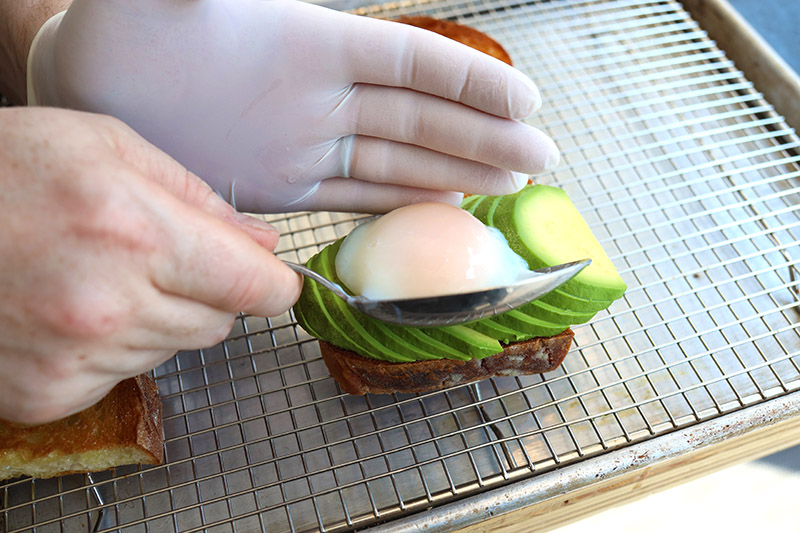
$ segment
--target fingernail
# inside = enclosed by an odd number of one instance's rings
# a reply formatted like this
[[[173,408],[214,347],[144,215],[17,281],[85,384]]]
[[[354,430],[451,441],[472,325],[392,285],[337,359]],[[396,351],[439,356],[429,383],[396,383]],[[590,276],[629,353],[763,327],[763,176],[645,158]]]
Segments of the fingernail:
[[[276,237],[279,236],[278,230],[268,223],[258,218],[248,215],[236,212],[234,215],[236,222],[247,227],[271,234]]]
[[[541,108],[542,104],[542,99],[540,91],[534,82],[522,72],[519,72],[511,86],[510,96],[511,102],[510,111],[513,119],[520,119],[527,118]]]

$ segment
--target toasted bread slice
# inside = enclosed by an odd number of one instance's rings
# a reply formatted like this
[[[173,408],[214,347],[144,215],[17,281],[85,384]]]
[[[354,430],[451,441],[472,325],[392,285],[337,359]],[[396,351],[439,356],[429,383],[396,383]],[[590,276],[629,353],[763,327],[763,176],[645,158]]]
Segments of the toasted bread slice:
[[[155,382],[148,376],[142,375],[122,381],[114,387],[100,402],[80,412],[55,422],[36,426],[24,426],[0,420],[0,480],[26,475],[36,478],[46,478],[73,473],[95,472],[126,464],[160,464],[164,458],[162,419],[162,405]]]
[[[424,392],[432,391],[497,376],[513,376],[548,372],[556,369],[562,362],[569,350],[575,333],[568,329],[560,334],[550,337],[539,337],[506,345],[501,353],[485,358],[466,361],[446,359],[418,361],[409,363],[394,363],[369,358],[320,340],[321,353],[330,373],[347,393],[355,395]]]
[[[509,55],[501,45],[484,33],[471,27],[463,25],[450,21],[424,16],[404,16],[392,20],[396,22],[410,25],[428,30],[452,39],[496,58],[510,65],[512,61]]]

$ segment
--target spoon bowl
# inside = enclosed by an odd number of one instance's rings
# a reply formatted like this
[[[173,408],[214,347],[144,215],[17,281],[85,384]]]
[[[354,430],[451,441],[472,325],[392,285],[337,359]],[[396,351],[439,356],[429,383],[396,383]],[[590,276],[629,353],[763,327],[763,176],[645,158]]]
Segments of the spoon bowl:
[[[384,300],[376,300],[348,294],[340,285],[299,264],[289,262],[285,263],[295,271],[319,283],[330,290],[349,305],[367,315],[382,321],[404,326],[427,327],[452,325],[466,323],[512,310],[541,296],[560,286],[571,279],[591,263],[591,259],[585,259],[527,272],[525,277],[509,285],[471,292],[420,298]]]

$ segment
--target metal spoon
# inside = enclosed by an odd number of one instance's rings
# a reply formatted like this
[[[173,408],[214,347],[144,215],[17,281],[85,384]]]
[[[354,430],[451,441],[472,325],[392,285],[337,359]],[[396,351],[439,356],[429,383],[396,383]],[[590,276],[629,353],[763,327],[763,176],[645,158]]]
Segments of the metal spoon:
[[[382,321],[405,326],[442,326],[466,323],[514,309],[547,293],[568,281],[591,263],[591,259],[586,259],[528,272],[525,278],[509,285],[480,291],[421,298],[385,300],[374,300],[360,296],[351,296],[339,285],[311,270],[299,264],[289,262],[285,263],[295,271],[323,285],[351,306],[365,314]]]

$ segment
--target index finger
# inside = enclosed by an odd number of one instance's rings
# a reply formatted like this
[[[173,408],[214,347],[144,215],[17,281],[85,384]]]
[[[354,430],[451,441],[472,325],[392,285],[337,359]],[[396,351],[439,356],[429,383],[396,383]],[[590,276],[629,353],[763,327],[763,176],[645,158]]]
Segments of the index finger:
[[[515,119],[527,118],[541,106],[540,92],[532,80],[518,70],[486,54],[433,32],[399,23],[359,16],[357,20],[351,21],[359,38],[346,41],[346,53],[353,59],[350,63],[352,79],[357,82],[379,85],[403,87],[449,99],[497,116]]]

